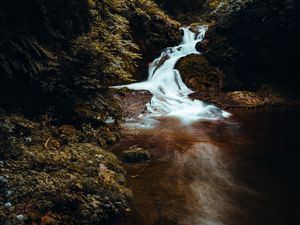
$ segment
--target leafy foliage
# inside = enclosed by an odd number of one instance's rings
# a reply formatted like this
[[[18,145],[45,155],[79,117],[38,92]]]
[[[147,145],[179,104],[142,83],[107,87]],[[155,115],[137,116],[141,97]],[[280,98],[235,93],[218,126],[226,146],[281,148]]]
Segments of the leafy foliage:
[[[142,53],[151,52],[148,48],[162,49],[161,45],[166,47],[174,35],[166,33],[164,27],[177,29],[177,24],[166,16],[152,1],[136,0],[69,0],[63,1],[30,0],[25,3],[15,0],[1,4],[0,13],[3,20],[1,24],[1,34],[4,38],[0,40],[0,68],[1,76],[0,93],[7,97],[0,100],[1,104],[9,108],[12,103],[23,108],[26,106],[30,111],[44,110],[50,106],[58,112],[68,116],[74,114],[78,105],[89,110],[95,110],[103,116],[92,116],[99,118],[101,122],[108,116],[118,117],[118,107],[113,103],[113,99],[107,87],[113,85],[132,82],[137,77],[137,68],[142,62]],[[136,23],[136,21],[143,21],[143,23]],[[142,33],[141,37],[136,34]],[[14,90],[19,86],[18,91]]]

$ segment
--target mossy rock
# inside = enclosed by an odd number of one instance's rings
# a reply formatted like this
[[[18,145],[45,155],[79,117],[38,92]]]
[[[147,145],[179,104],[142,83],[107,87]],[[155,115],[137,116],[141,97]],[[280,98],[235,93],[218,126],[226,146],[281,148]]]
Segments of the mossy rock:
[[[58,130],[59,136],[62,142],[67,144],[70,143],[75,143],[79,142],[79,133],[75,128],[74,126],[65,124],[61,126],[56,130]]]
[[[132,147],[127,150],[123,152],[123,159],[127,162],[140,162],[145,161],[150,159],[150,153],[148,151],[138,147]]]
[[[177,63],[176,67],[180,72],[183,80],[187,85],[190,88],[195,91],[208,91],[221,90],[223,83],[223,74],[217,69],[211,66],[207,59],[202,55],[193,54],[183,58]]]
[[[24,154],[20,161],[11,161],[8,163],[4,162],[5,171],[0,167],[3,177],[7,180],[5,185],[0,184],[4,191],[0,193],[0,200],[4,198],[7,191],[14,193],[6,201],[12,202],[15,209],[6,216],[5,221],[10,221],[19,214],[23,214],[27,218],[25,223],[32,224],[48,215],[55,220],[53,224],[59,224],[64,221],[68,224],[101,224],[110,216],[114,217],[120,215],[123,211],[127,210],[130,191],[124,186],[125,182],[124,170],[120,165],[120,161],[111,153],[95,145],[85,143],[81,144],[70,144],[59,150],[49,149],[45,149],[38,147],[28,147],[24,150]],[[0,214],[8,211],[1,205],[0,208]]]
[[[221,4],[226,4],[229,2],[226,0],[209,0],[208,3],[208,4],[211,9],[215,9],[221,6]]]

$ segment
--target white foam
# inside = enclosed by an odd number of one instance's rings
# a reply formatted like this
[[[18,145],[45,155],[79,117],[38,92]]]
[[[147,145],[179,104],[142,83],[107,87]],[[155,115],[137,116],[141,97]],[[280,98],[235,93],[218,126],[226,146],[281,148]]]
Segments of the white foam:
[[[118,88],[126,87],[133,90],[149,90],[153,95],[151,102],[146,105],[150,115],[146,115],[149,117],[154,117],[167,116],[179,118],[182,122],[187,123],[202,119],[215,120],[225,118],[230,116],[230,114],[216,107],[217,106],[207,104],[199,100],[193,100],[188,97],[193,91],[186,86],[182,80],[179,71],[174,68],[178,60],[190,54],[200,54],[196,49],[196,44],[202,41],[208,26],[200,26],[196,29],[198,30],[197,35],[188,28],[186,27],[181,28],[183,35],[182,43],[178,46],[165,49],[158,58],[153,61],[149,66],[148,77],[147,81],[114,87]]]

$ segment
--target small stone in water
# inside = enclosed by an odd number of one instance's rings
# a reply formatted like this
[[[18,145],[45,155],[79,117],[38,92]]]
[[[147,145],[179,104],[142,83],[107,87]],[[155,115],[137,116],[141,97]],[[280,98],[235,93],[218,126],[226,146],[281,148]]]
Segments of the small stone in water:
[[[7,189],[6,194],[7,197],[12,195],[14,193],[12,191],[8,190]]]
[[[145,161],[150,159],[150,153],[148,151],[138,147],[134,146],[132,146],[127,150],[123,152],[123,159],[128,162],[140,162]]]

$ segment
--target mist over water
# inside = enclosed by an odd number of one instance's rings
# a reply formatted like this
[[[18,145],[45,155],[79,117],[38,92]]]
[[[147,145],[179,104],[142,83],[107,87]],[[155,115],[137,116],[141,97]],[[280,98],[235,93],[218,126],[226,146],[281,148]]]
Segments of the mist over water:
[[[153,95],[151,102],[146,105],[147,109],[150,113],[142,116],[146,119],[166,116],[179,118],[183,123],[188,124],[194,121],[203,119],[208,120],[215,120],[228,117],[231,115],[213,105],[205,103],[199,100],[193,100],[188,97],[193,91],[186,86],[183,82],[179,71],[174,68],[178,60],[190,54],[201,54],[196,49],[196,44],[202,41],[208,26],[199,26],[196,33],[192,32],[189,28],[185,27],[181,28],[183,34],[182,43],[175,47],[170,47],[165,49],[158,58],[153,61],[149,66],[148,77],[147,81],[132,84],[123,86],[118,86],[118,88],[125,87],[134,90],[149,90]]]

